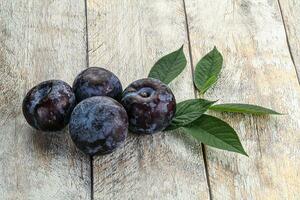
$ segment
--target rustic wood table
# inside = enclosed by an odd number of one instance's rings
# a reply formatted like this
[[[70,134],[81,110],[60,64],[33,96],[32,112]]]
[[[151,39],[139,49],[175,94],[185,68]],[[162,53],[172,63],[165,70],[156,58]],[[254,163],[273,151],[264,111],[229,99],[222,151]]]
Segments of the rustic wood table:
[[[237,199],[300,199],[300,87],[299,83],[300,65],[300,1],[296,0],[152,0],[80,0],[0,0],[0,157],[0,199],[9,200],[24,199],[28,200],[123,199]],[[246,115],[218,114],[237,130],[249,157],[214,149],[200,144],[180,131],[171,132],[141,137],[130,135],[124,146],[112,154],[91,159],[77,150],[70,140],[67,129],[57,134],[47,134],[33,130],[25,121],[21,111],[21,102],[28,89],[45,79],[62,79],[71,84],[76,74],[89,66],[104,66],[118,75],[124,87],[134,80],[147,76],[149,70],[158,58],[179,48],[183,44],[188,60],[188,66],[178,79],[170,85],[179,101],[195,97],[192,81],[192,70],[199,59],[216,45],[224,57],[224,65],[220,80],[204,97],[214,100],[219,99],[219,103],[228,102],[240,102],[257,104],[275,109],[287,115],[258,117]]]

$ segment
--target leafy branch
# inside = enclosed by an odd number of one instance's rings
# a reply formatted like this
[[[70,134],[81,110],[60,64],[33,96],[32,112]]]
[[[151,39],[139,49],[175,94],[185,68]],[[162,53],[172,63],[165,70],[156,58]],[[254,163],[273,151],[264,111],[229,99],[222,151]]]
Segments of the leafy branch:
[[[192,135],[198,141],[210,146],[221,149],[239,153],[247,156],[238,136],[234,129],[227,123],[218,118],[205,114],[208,109],[214,111],[259,115],[268,114],[280,115],[281,114],[271,109],[256,105],[237,103],[232,103],[213,105],[217,102],[203,99],[191,99],[178,103],[177,103],[175,116],[169,126],[166,130],[173,130],[179,128],[183,129],[185,133]],[[194,74],[193,81],[200,94],[202,95],[216,83],[221,71],[223,62],[223,57],[215,46],[212,51],[207,54],[197,63]],[[183,45],[177,50],[167,55],[158,60],[152,68],[148,76],[149,77],[158,79],[167,84],[168,84],[178,76],[184,69],[187,64],[183,49]]]

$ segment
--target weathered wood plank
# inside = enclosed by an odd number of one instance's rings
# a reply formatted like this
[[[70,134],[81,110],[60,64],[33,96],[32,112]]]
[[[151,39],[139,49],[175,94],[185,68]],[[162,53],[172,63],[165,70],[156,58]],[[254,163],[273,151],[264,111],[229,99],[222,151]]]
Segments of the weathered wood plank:
[[[76,150],[66,131],[50,135],[35,131],[26,123],[21,110],[22,99],[28,90],[41,81],[48,79],[62,79],[70,83],[78,72],[86,67],[86,51],[84,1],[58,0],[51,1],[43,0],[17,0],[13,1],[0,1],[0,86],[1,90],[0,101],[0,189],[1,199],[90,199],[90,163],[88,158]]]
[[[95,158],[94,167],[94,199],[208,199],[208,191],[202,155],[201,146],[191,139],[179,133],[171,133],[159,133],[153,136],[138,136],[130,134],[124,146],[110,155]],[[183,5],[181,0],[153,1],[136,1],[128,0],[124,1],[108,0],[101,1],[89,0],[87,6],[88,14],[89,58],[90,66],[104,66],[118,75],[125,87],[134,80],[145,77],[156,60],[160,57],[180,47],[183,43],[187,44],[187,38]],[[184,99],[194,98],[190,64],[188,64],[187,69],[171,86],[177,98],[178,102]]]
[[[300,79],[300,1],[296,0],[287,0],[281,1],[283,0],[278,0],[281,10],[283,18],[285,25],[287,35],[291,53],[293,61],[298,73],[298,79]]]
[[[193,59],[195,63],[202,56],[216,45],[223,54],[225,62],[223,71],[217,85],[205,95],[209,99],[220,99],[220,102],[241,102],[258,104],[276,109],[287,114],[282,116],[272,116],[260,117],[237,115],[218,115],[228,122],[238,131],[246,150],[250,154],[249,158],[240,155],[208,148],[208,168],[213,199],[299,199],[300,169],[300,161],[299,157],[300,151],[300,111],[300,89],[293,64],[290,58],[283,25],[277,1],[263,0],[252,1],[248,0],[219,0],[215,1],[195,0],[185,0],[189,25]]]

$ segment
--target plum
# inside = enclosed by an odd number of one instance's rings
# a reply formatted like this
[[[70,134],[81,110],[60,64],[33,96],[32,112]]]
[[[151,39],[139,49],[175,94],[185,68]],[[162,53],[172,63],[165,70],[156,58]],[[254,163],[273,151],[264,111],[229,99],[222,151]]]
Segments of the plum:
[[[125,110],[122,105],[115,100],[109,97],[101,96],[97,96],[95,97],[87,98],[79,103],[75,108],[72,113],[69,126],[69,131],[72,139],[76,146],[82,151],[87,154],[92,156],[97,155],[101,155],[105,154],[110,153],[120,145],[125,139],[127,135],[128,129],[128,119],[127,114]]]
[[[76,100],[79,102],[87,98],[94,96],[107,96],[117,100],[119,100],[121,96],[122,92],[122,86],[118,77],[111,72],[105,69],[98,67],[91,67],[87,69],[78,74],[73,83],[73,89],[76,96]]]
[[[175,114],[176,108],[176,101],[174,96],[172,92],[168,86],[160,81],[156,79],[150,78],[145,78],[136,81],[130,84],[123,92],[121,102],[127,112],[129,121],[129,130],[134,133],[141,134],[152,134],[164,130],[170,123]]]
[[[40,83],[31,89],[26,95],[23,101],[22,108],[24,116],[26,120],[30,125],[36,129],[44,131],[57,131],[61,130],[68,124],[70,117],[72,111],[76,104],[75,94],[73,93],[72,89],[68,84],[63,81],[59,80],[49,80]]]

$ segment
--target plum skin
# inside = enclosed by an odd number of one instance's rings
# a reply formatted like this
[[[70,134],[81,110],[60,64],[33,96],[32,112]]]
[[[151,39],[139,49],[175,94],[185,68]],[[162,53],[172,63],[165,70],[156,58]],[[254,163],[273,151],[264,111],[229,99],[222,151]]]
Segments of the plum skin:
[[[97,67],[91,67],[89,68],[84,70],[76,76],[76,77],[73,83],[73,90],[75,94],[77,102],[78,101],[79,102],[87,98],[95,96],[107,96],[117,100],[119,100],[121,96],[122,92],[122,86],[120,81],[116,75],[109,71],[103,68]]]
[[[23,114],[25,118],[29,125],[38,130],[45,131],[57,131],[61,130],[68,124],[70,117],[72,111],[76,104],[76,99],[71,87],[65,82],[60,80],[48,80],[41,83],[30,89],[23,100],[22,107]]]
[[[92,156],[97,155],[102,155],[110,153],[118,147],[122,143],[123,143],[127,135],[128,129],[128,119],[127,114],[125,110],[122,105],[115,100],[109,97],[103,96],[96,96],[84,100],[79,103],[75,108],[72,113],[69,125],[69,131],[72,139],[76,146],[82,151],[87,154]]]
[[[175,114],[176,108],[176,102],[175,97],[170,89],[167,85],[156,79],[150,78],[145,78],[133,82],[123,91],[121,102],[127,112],[129,120],[129,130],[134,133],[141,134],[152,134],[163,130],[168,127],[171,121]]]

